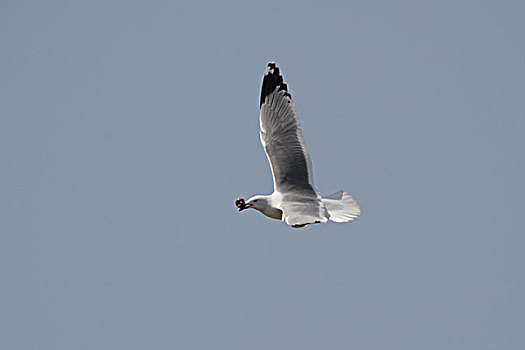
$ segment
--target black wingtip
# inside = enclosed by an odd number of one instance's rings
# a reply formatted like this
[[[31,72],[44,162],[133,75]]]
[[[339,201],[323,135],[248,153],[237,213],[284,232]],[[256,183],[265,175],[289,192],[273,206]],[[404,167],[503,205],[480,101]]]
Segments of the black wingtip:
[[[260,108],[265,101],[266,97],[277,89],[280,91],[284,91],[284,96],[285,96],[291,99],[291,96],[288,90],[286,83],[284,83],[283,78],[280,73],[280,71],[275,62],[270,62],[267,66],[263,80],[261,92]]]

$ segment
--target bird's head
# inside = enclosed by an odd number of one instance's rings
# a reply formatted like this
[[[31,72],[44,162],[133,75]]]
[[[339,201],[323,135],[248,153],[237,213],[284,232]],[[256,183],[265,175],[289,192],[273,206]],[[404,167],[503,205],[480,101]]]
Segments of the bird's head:
[[[265,197],[256,195],[252,197],[246,201],[242,198],[237,199],[235,203],[239,211],[241,211],[245,209],[252,208],[258,210],[260,210],[264,208],[268,205],[267,200]]]

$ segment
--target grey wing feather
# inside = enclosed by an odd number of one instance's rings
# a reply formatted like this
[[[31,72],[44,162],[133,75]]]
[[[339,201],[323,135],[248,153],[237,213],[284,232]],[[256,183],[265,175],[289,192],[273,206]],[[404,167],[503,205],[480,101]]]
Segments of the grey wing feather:
[[[273,63],[269,63],[264,76],[261,92],[260,133],[260,138],[271,166],[274,182],[274,189],[281,194],[280,208],[283,212],[283,220],[288,224],[294,227],[300,227],[310,224],[326,222],[329,216],[321,197],[314,187],[311,160],[302,135],[296,112],[286,85],[283,80],[278,67]]]
[[[261,141],[271,165],[275,190],[284,191],[291,188],[302,188],[316,192],[313,186],[313,175],[311,162],[298,121],[297,115],[289,93],[278,68],[273,63],[269,63],[263,80],[261,95],[260,130]]]

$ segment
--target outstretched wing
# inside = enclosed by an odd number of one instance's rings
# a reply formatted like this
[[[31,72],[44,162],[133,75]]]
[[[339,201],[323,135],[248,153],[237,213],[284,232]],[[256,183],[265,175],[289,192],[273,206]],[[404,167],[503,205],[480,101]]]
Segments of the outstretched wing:
[[[282,193],[295,188],[316,192],[313,183],[313,175],[310,157],[305,145],[295,109],[289,93],[278,68],[274,63],[268,63],[263,80],[260,103],[260,138],[271,166],[274,183],[274,189]]]

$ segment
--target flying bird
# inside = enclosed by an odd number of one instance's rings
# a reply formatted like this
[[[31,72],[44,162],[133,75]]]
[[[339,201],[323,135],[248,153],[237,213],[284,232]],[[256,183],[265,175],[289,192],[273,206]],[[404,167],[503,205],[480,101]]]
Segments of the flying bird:
[[[339,191],[326,197],[322,197],[314,186],[311,160],[305,144],[292,98],[284,81],[279,69],[274,62],[270,62],[267,66],[263,79],[260,102],[260,139],[270,164],[273,177],[274,191],[271,195],[256,195],[247,200],[240,198],[236,200],[235,204],[239,211],[252,208],[271,218],[285,221],[289,225],[293,227],[303,227],[309,224],[324,223],[330,220],[337,222],[348,222],[358,217],[361,212],[357,203],[347,192]]]

